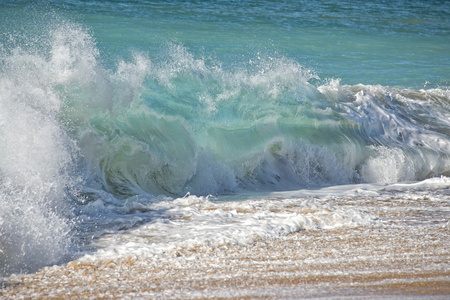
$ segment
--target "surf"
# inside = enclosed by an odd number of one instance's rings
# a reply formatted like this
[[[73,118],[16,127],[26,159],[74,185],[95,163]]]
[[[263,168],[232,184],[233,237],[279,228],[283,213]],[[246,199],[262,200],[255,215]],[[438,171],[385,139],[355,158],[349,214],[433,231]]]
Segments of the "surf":
[[[450,175],[448,118],[450,97],[448,90],[439,88],[415,90],[376,85],[346,85],[335,79],[324,79],[295,59],[272,53],[257,52],[248,60],[231,63],[197,53],[181,43],[169,41],[155,53],[135,50],[111,63],[105,63],[101,49],[87,29],[76,23],[65,20],[53,23],[44,22],[33,30],[38,34],[17,35],[1,45],[0,100],[0,133],[2,145],[0,153],[1,236],[0,269],[2,274],[33,271],[43,266],[60,262],[80,254],[92,236],[97,237],[113,228],[129,228],[148,220],[131,220],[129,224],[115,224],[117,215],[128,205],[177,199],[189,193],[194,197],[305,189],[337,185],[367,183],[390,184]]]

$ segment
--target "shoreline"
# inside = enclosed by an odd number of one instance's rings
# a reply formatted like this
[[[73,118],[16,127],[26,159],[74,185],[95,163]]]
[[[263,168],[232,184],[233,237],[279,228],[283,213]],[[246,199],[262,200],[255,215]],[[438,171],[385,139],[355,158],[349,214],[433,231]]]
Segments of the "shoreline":
[[[357,208],[370,214],[377,220],[370,225],[340,227],[333,229],[309,229],[267,239],[256,238],[249,244],[220,243],[216,244],[204,243],[187,247],[176,243],[167,251],[153,255],[130,254],[106,259],[94,258],[82,258],[60,266],[45,267],[33,274],[12,275],[4,280],[0,293],[1,299],[173,299],[291,299],[314,298],[383,298],[387,295],[395,299],[448,299],[450,292],[449,208],[450,204],[445,195],[419,191],[408,195],[392,193],[348,198],[340,197],[333,199],[334,206],[349,209]],[[284,207],[284,209],[302,214],[311,214],[303,207]],[[229,204],[225,202],[197,207],[203,209]],[[258,207],[241,210],[243,214],[255,214]],[[147,243],[152,243],[154,236],[150,234]]]
[[[407,251],[418,242],[414,240],[401,247],[386,247],[381,250],[383,240],[367,234],[377,228],[348,228],[330,231],[303,231],[270,241],[258,241],[248,246],[224,245],[215,248],[207,247],[175,251],[162,261],[132,257],[91,262],[74,261],[62,266],[46,267],[33,274],[13,275],[6,280],[6,286],[0,290],[0,298],[9,299],[16,298],[29,299],[33,298],[50,299],[119,299],[134,298],[195,299],[257,299],[280,298],[354,297],[391,295],[395,298],[422,297],[429,299],[443,299],[450,294],[450,272],[446,255],[431,255],[425,257],[416,251]],[[319,249],[313,258],[308,247]],[[424,265],[435,266],[442,264],[441,268],[424,269]],[[374,247],[378,250],[368,259],[369,251]],[[322,233],[328,233],[327,241],[321,238]],[[397,236],[406,232],[395,232]]]

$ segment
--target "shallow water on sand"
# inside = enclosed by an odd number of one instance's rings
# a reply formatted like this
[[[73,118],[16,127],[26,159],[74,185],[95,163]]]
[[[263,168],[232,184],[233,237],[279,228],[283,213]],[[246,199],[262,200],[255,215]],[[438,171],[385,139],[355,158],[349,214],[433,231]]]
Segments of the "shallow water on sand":
[[[111,235],[104,235],[96,241],[99,251],[62,266],[47,267],[34,274],[14,276],[5,279],[0,296],[10,297],[129,298],[200,299],[207,298],[300,298],[341,296],[371,298],[383,295],[399,299],[413,297],[430,299],[445,299],[450,293],[449,251],[448,246],[450,208],[448,200],[450,194],[448,178],[413,184],[384,186],[362,185],[278,193],[262,197],[265,201],[252,199],[236,202],[213,201],[191,197],[188,211],[178,208],[159,220]],[[225,222],[211,223],[211,214],[229,219]],[[246,236],[240,236],[238,232],[249,225],[253,230],[245,230]],[[279,234],[272,234],[277,229]]]

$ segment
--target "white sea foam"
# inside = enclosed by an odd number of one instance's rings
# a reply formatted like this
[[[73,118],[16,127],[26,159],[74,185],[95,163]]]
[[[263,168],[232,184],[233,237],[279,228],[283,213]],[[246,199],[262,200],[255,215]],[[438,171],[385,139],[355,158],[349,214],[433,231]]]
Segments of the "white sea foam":
[[[130,199],[121,207],[113,205],[101,206],[104,213],[115,211],[123,229],[117,232],[118,227],[113,226],[93,243],[98,250],[81,258],[81,261],[95,261],[101,259],[113,259],[131,257],[154,259],[158,261],[174,256],[179,251],[193,251],[230,245],[239,246],[250,245],[261,240],[267,241],[282,237],[291,233],[311,230],[322,231],[325,237],[330,229],[367,226],[385,226],[365,206],[364,202],[379,201],[386,201],[394,195],[403,201],[422,199],[425,195],[433,201],[433,190],[444,191],[450,189],[450,179],[446,177],[429,179],[418,183],[386,185],[363,184],[335,186],[314,190],[310,189],[287,192],[276,192],[269,194],[250,194],[218,199],[188,195],[182,198],[147,198],[143,196]],[[92,203],[85,208],[99,210],[98,203]],[[441,219],[434,219],[429,222],[441,222]],[[442,196],[438,196],[435,201],[442,201]],[[110,214],[110,221],[115,224],[114,219]]]
[[[93,254],[85,256],[82,260],[109,259],[128,256],[151,257],[162,259],[161,255],[168,255],[178,249],[193,249],[197,247],[205,247],[231,244],[236,245],[245,245],[250,244],[260,239],[267,240],[304,230],[324,230],[347,226],[359,226],[373,223],[371,216],[357,209],[346,209],[335,208],[324,201],[309,197],[274,199],[264,197],[260,200],[250,200],[234,202],[212,201],[206,197],[187,196],[179,199],[150,203],[130,201],[124,206],[122,212],[149,212],[153,217],[148,223],[125,231],[103,235],[94,244],[100,249]],[[134,216],[144,218],[143,214],[139,213]]]

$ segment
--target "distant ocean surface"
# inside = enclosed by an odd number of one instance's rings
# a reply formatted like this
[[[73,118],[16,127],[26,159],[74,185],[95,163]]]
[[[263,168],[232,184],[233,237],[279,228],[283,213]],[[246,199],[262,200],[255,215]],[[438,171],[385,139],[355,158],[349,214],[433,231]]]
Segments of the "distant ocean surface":
[[[247,245],[257,239],[266,240],[311,228],[325,231],[332,228],[375,226],[376,221],[371,211],[354,199],[363,191],[368,198],[395,190],[396,197],[413,198],[417,189],[448,206],[450,166],[450,1],[293,1],[99,1],[91,0],[51,1],[0,1],[0,277],[18,273],[34,272],[43,267],[75,260],[90,261],[134,255],[161,258],[165,252],[194,245],[211,246],[227,243]],[[438,209],[421,220],[427,222],[431,219],[447,230],[442,241],[448,240],[448,209]],[[344,201],[356,201],[351,207],[331,206],[329,193],[324,194],[324,189]],[[287,212],[291,207],[304,207],[310,214]]]

